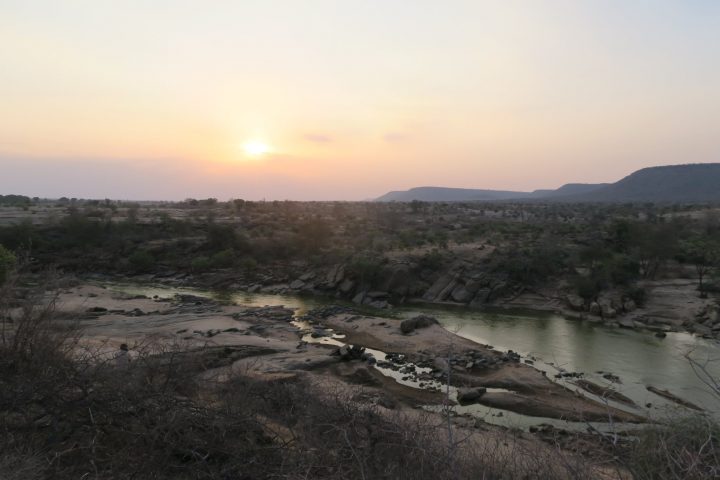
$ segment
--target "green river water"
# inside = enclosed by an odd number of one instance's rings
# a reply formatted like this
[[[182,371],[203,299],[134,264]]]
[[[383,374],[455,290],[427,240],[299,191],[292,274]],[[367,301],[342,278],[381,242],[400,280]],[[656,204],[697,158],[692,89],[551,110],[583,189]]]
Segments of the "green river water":
[[[511,349],[534,361],[535,367],[546,371],[551,379],[561,369],[571,372],[583,372],[586,379],[601,385],[610,386],[634,400],[641,408],[633,411],[660,420],[671,414],[687,412],[687,410],[646,390],[648,385],[666,390],[707,410],[710,414],[720,418],[720,398],[714,396],[684,356],[690,351],[697,361],[709,362],[707,369],[716,379],[720,377],[720,343],[684,333],[668,333],[666,338],[657,338],[650,332],[613,328],[582,321],[567,319],[562,316],[535,312],[490,312],[450,307],[424,306],[405,306],[393,309],[392,313],[404,318],[422,313],[435,316],[445,328],[459,335],[504,351]],[[282,305],[295,309],[298,316],[317,306],[336,304],[338,300],[279,295],[236,293],[226,292],[219,294],[188,288],[150,287],[142,285],[112,285],[112,288],[135,294],[166,297],[181,293],[218,297],[248,306]],[[500,413],[485,407],[474,405],[467,407],[458,407],[459,411],[473,414],[507,426],[526,427],[531,424],[560,422],[546,419],[536,419],[506,412]],[[611,383],[598,372],[609,372],[620,378],[620,383]],[[382,371],[404,383],[394,371]],[[578,389],[568,381],[556,380],[573,389]],[[615,407],[629,409],[619,404],[611,403]]]

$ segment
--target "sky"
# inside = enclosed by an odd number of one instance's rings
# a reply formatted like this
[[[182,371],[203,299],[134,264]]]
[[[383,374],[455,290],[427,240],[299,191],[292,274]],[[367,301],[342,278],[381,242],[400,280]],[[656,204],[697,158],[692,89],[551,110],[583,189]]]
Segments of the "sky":
[[[552,189],[568,182],[612,182],[644,166],[720,161],[720,0],[206,0],[200,1],[0,0],[0,194],[18,193],[32,196],[161,200],[214,197],[224,199],[364,200],[395,190],[427,185],[512,190]]]

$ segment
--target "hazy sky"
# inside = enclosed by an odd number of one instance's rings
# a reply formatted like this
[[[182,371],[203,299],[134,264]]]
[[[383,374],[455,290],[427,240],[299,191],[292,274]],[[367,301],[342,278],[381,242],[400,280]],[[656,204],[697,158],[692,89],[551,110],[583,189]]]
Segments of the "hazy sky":
[[[265,0],[205,1],[0,0],[0,193],[58,196],[166,199],[193,197],[293,199],[366,199],[392,190],[427,185],[523,190],[556,187],[564,183],[614,181],[636,169],[650,165],[720,161],[720,0],[497,0]],[[249,154],[244,146],[252,150],[270,148],[265,154]]]

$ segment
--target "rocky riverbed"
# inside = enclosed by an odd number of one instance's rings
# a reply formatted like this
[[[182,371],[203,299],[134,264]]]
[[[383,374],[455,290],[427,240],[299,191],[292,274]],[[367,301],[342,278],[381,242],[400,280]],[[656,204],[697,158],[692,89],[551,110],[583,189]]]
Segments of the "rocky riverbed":
[[[332,306],[309,312],[302,319],[312,324],[315,337],[324,337],[328,328],[345,336],[342,342],[388,353],[379,366],[399,371],[403,376],[423,384],[420,389],[396,384],[392,389],[400,398],[413,399],[413,406],[421,398],[431,404],[442,403],[442,394],[437,387],[445,382],[448,374],[452,385],[461,388],[501,389],[478,396],[477,403],[499,409],[535,416],[580,421],[606,421],[610,414],[617,421],[631,422],[642,421],[641,417],[580,396],[547,378],[546,373],[520,361],[520,356],[512,352],[500,352],[449,332],[434,322],[410,330],[402,328],[403,320],[361,315],[348,307]],[[227,346],[260,349],[263,353],[242,360],[235,368],[245,366],[256,375],[329,369],[337,374],[337,364],[343,361],[343,356],[332,355],[337,346],[301,341],[302,332],[292,323],[295,319],[293,310],[281,306],[253,307],[228,304],[192,295],[177,295],[171,299],[122,294],[99,286],[82,285],[63,290],[58,300],[59,314],[69,318],[78,318],[85,336],[93,345],[112,353],[121,342],[130,345],[131,351],[141,349],[151,343],[182,346],[186,349]],[[356,361],[378,379],[376,369],[370,367],[379,360],[358,357]],[[395,382],[383,379],[385,386]]]
[[[380,286],[370,288],[352,274],[349,267],[341,263],[321,268],[303,264],[276,267],[268,266],[251,281],[230,272],[222,271],[197,275],[169,271],[153,275],[130,277],[130,281],[149,281],[171,286],[192,286],[267,294],[298,294],[342,299],[357,305],[378,309],[389,309],[396,305],[410,304],[455,305],[477,309],[496,307],[514,309],[519,308],[558,313],[563,315],[619,328],[639,329],[660,335],[673,331],[687,331],[706,338],[720,339],[720,305],[717,297],[710,295],[706,298],[701,298],[691,272],[678,267],[670,272],[677,276],[656,280],[643,280],[635,286],[644,293],[641,305],[621,290],[605,290],[593,301],[586,300],[576,295],[562,278],[548,282],[545,286],[530,288],[509,282],[505,276],[483,270],[476,266],[492,249],[473,250],[472,264],[461,260],[449,265],[440,273],[417,273],[407,259],[392,259],[385,267],[388,272]]]

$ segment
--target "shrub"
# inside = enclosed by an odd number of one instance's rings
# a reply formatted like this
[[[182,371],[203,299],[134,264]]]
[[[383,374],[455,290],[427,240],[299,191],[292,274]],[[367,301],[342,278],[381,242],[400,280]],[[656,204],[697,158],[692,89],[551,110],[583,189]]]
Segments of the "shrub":
[[[220,252],[216,253],[211,257],[209,262],[212,268],[228,268],[233,266],[235,262],[235,252],[231,249],[227,249]]]
[[[212,268],[212,264],[209,258],[205,256],[195,257],[191,262],[191,269],[196,272],[206,271]]]
[[[254,272],[258,267],[258,261],[251,257],[244,257],[240,262],[240,268],[247,272]]]
[[[603,284],[594,276],[587,277],[577,277],[575,281],[575,289],[577,294],[587,302],[595,300],[602,290]]]
[[[637,286],[633,286],[625,291],[625,296],[628,298],[633,300],[637,306],[641,307],[644,305],[647,298],[647,293],[645,289]]]
[[[497,250],[492,254],[495,262],[495,271],[500,273],[507,274],[511,280],[524,285],[531,285],[543,282],[560,273],[567,267],[567,255],[560,247],[543,246],[529,249],[513,249]]]
[[[672,419],[666,425],[657,425],[639,430],[637,440],[631,447],[626,464],[635,479],[641,480],[662,479],[671,479],[702,480],[720,477],[720,425],[712,418],[697,415],[688,417]]]
[[[370,287],[376,285],[382,277],[382,263],[376,258],[361,257],[356,259],[348,265],[349,272],[357,278],[361,284]]]
[[[611,280],[617,285],[627,285],[638,278],[640,275],[640,265],[636,260],[624,255],[616,255],[607,266]]]
[[[4,283],[7,277],[14,267],[16,263],[16,258],[14,254],[10,251],[0,244],[0,284]]]
[[[421,270],[429,270],[433,272],[437,271],[441,269],[445,263],[445,258],[442,253],[439,252],[438,249],[433,249],[428,253],[424,254],[418,261],[418,268]]]
[[[128,263],[130,267],[134,272],[143,273],[151,271],[155,265],[156,261],[152,254],[144,250],[136,250],[128,259]]]

